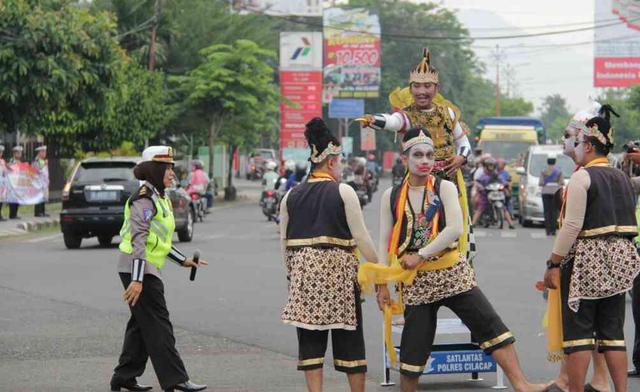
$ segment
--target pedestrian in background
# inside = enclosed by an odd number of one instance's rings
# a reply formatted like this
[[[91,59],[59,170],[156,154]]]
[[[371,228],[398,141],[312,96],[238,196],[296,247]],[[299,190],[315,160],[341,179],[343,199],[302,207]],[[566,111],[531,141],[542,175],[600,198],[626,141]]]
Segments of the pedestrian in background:
[[[186,257],[171,244],[175,223],[171,202],[164,189],[173,185],[174,177],[173,148],[165,146],[151,146],[143,151],[142,160],[134,169],[135,178],[144,182],[135,194],[125,204],[124,221],[120,234],[122,238],[119,248],[121,252],[118,267],[119,276],[125,289],[123,297],[132,314],[127,324],[121,356],[111,380],[111,390],[147,391],[153,387],[138,384],[136,379],[144,373],[146,362],[150,358],[161,386],[166,391],[200,391],[206,389],[206,385],[198,385],[191,382],[175,345],[175,338],[166,305],[161,271],[167,257],[183,267],[198,267],[197,263]],[[208,265],[206,261],[200,259],[199,264]]]
[[[12,150],[12,154],[13,152],[12,158],[9,163],[11,165],[17,165],[21,163],[22,159],[23,147],[17,144]],[[18,217],[19,204],[15,202],[11,202],[13,203],[8,203],[9,207],[9,219],[20,219],[19,215]]]
[[[33,167],[38,174],[39,179],[39,183],[42,187],[43,201],[34,206],[34,217],[46,217],[50,216],[45,211],[45,204],[48,200],[49,177],[47,155],[47,145],[43,145],[36,148],[35,150],[37,154],[32,164]]]
[[[539,179],[539,184],[542,188],[542,194],[545,228],[546,234],[552,236],[556,234],[557,224],[557,209],[555,196],[558,190],[564,185],[564,181],[562,172],[556,165],[556,157],[548,157],[547,162],[548,166],[541,173]]]

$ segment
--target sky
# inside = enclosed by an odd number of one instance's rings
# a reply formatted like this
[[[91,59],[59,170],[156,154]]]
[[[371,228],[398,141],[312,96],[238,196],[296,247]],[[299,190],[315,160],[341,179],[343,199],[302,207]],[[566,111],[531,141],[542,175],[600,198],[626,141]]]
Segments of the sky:
[[[588,95],[596,95],[597,91],[593,86],[593,30],[565,34],[539,37],[496,40],[478,40],[474,42],[473,49],[486,66],[486,77],[495,81],[496,71],[493,59],[496,44],[500,44],[501,50],[502,64],[509,64],[513,74],[512,78],[515,82],[515,92],[533,102],[537,111],[544,96],[558,93],[567,99],[570,111],[576,111],[588,106]],[[593,25],[595,0],[441,0],[436,2],[447,8],[457,10],[458,17],[470,31],[471,37],[536,33],[588,27]],[[507,75],[501,72],[503,82]],[[506,92],[506,86],[502,91]]]

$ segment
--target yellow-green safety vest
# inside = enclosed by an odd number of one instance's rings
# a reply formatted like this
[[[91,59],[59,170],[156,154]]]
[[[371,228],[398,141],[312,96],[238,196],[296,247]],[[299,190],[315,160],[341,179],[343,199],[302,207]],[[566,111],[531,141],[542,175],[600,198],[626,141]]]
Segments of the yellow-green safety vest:
[[[165,260],[171,249],[172,245],[172,237],[175,227],[175,222],[170,199],[167,197],[160,197],[153,195],[152,199],[155,205],[156,213],[150,221],[150,226],[145,249],[145,260],[159,269],[163,268]],[[119,246],[120,251],[127,254],[132,254],[133,252],[130,219],[130,200],[128,200],[125,206],[124,217],[124,222],[120,232],[122,240]]]

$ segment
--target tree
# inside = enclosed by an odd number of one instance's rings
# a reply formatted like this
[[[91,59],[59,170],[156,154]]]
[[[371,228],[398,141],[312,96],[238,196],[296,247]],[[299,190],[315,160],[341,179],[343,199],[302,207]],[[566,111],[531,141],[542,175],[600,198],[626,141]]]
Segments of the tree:
[[[547,130],[547,134],[550,139],[558,140],[562,137],[562,132],[570,117],[570,114],[567,108],[566,100],[560,94],[555,94],[553,95],[549,95],[544,98],[541,106],[539,109],[541,114],[541,118]]]
[[[125,56],[115,40],[115,25],[108,15],[103,13],[91,15],[87,10],[75,7],[67,1],[47,1],[7,0],[0,3],[0,83],[3,87],[0,91],[0,121],[10,131],[23,131],[30,134],[43,133],[46,137],[50,120],[85,120],[85,113],[93,112],[103,104],[109,91],[112,87],[120,66]],[[68,133],[76,133],[80,127],[79,123],[67,129]]]
[[[276,57],[275,52],[260,48],[255,42],[247,40],[237,40],[232,45],[220,44],[203,49],[201,53],[205,60],[185,77],[179,79],[186,98],[186,105],[208,120],[209,174],[213,177],[213,147],[218,140],[237,141],[240,137],[244,139],[251,137],[251,132],[259,131],[259,124],[267,122],[268,116],[276,111],[279,97],[278,90],[274,83],[274,68],[270,64]],[[234,127],[227,127],[228,122],[242,121],[242,135],[234,132]]]

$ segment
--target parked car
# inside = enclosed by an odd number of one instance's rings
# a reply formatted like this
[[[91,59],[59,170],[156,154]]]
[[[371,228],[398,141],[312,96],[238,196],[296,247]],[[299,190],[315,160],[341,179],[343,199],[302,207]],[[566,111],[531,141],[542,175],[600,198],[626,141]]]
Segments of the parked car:
[[[75,249],[79,248],[83,239],[97,236],[100,245],[105,247],[110,245],[114,236],[118,235],[124,220],[124,208],[126,202],[142,183],[133,176],[133,168],[139,162],[139,158],[131,157],[115,157],[113,158],[89,158],[76,165],[69,180],[64,188],[62,198],[62,210],[60,214],[60,224],[65,245],[69,249]],[[178,237],[181,242],[188,242],[192,240],[195,213],[192,201],[189,195],[181,188],[173,188],[165,190],[172,203]]]
[[[556,164],[562,171],[563,176],[567,181],[572,174],[575,168],[575,164],[573,160],[562,153],[562,145],[537,145],[529,147],[525,156],[524,166],[517,168],[517,172],[520,176],[519,209],[519,222],[524,226],[529,226],[534,223],[544,223],[544,213],[542,201],[542,188],[539,184],[539,177],[541,173],[547,166],[547,157],[556,157]]]

